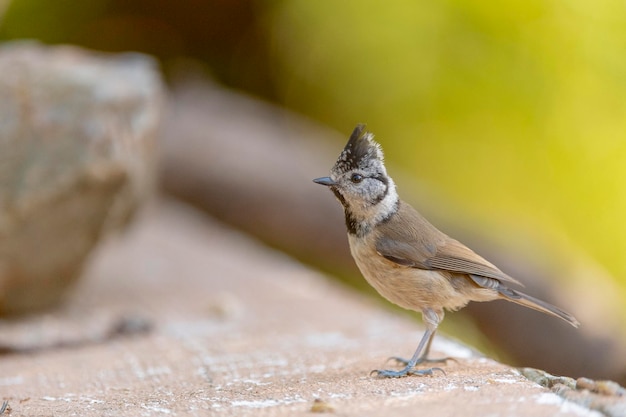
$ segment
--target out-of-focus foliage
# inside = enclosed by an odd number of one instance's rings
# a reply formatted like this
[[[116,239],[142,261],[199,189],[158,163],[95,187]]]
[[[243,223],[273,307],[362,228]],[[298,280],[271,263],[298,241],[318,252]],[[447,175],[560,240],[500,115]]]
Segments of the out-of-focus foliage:
[[[105,51],[139,51],[153,55],[160,59],[167,73],[170,64],[182,57],[199,60],[207,64],[214,75],[222,82],[235,87],[250,90],[267,97],[273,97],[273,86],[269,68],[271,64],[266,55],[266,32],[257,23],[260,8],[252,0],[60,0],[11,0],[4,21],[0,21],[0,40],[32,38],[48,43],[68,43]]]
[[[617,276],[626,279],[626,134],[626,2],[605,0],[593,1],[518,0],[469,2],[412,0],[388,2],[365,0],[336,2],[296,0],[282,2],[267,15],[266,25],[273,35],[273,55],[278,63],[279,95],[286,104],[349,133],[353,123],[366,121],[385,147],[388,159],[447,192],[461,211],[490,225],[530,229],[539,238],[567,241],[583,249]]]
[[[9,0],[0,0],[0,22],[2,22],[2,18],[5,10],[8,5]]]

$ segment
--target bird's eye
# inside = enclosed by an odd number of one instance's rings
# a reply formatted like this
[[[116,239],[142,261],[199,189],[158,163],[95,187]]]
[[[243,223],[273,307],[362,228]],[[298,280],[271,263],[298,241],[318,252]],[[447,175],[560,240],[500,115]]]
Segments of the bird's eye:
[[[355,173],[353,174],[352,174],[351,178],[350,178],[353,183],[360,183],[363,179],[364,177],[360,174]]]

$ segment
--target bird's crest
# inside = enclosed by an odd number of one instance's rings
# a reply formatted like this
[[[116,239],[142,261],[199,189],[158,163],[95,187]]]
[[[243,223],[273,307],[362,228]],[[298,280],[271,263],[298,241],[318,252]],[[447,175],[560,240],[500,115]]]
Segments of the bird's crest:
[[[383,153],[379,144],[374,141],[374,135],[366,131],[364,124],[359,124],[354,129],[344,149],[340,155],[333,169],[334,173],[341,174],[356,169],[369,170],[378,168],[379,169],[383,162]]]

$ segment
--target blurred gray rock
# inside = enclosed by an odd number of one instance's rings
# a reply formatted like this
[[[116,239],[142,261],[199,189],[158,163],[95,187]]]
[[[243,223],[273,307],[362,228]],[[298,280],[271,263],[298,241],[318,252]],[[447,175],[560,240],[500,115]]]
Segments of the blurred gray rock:
[[[163,86],[158,72],[151,58],[136,54],[110,55],[92,53],[73,47],[49,47],[31,42],[14,42],[0,46],[0,177],[0,314],[27,312],[54,304],[79,277],[83,263],[100,238],[107,232],[124,224],[153,189],[156,165],[156,134],[162,110]]]

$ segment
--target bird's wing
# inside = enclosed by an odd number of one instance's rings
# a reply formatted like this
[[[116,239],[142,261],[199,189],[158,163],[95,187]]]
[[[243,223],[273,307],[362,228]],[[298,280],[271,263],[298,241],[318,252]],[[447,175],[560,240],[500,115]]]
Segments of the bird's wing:
[[[436,269],[443,269],[461,273],[472,274],[497,279],[501,281],[508,282],[523,286],[523,284],[503,272],[498,268],[474,252],[466,246],[454,239],[448,238],[444,245],[438,247],[436,255],[426,261],[426,265]]]
[[[404,203],[401,218],[410,221],[403,224],[418,225],[418,227],[404,227],[398,222],[393,219],[383,226],[376,240],[376,250],[380,255],[397,264],[409,267],[431,270],[445,270],[462,274],[472,274],[491,278],[523,286],[520,282],[511,277],[461,243],[439,231],[408,205]]]

